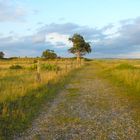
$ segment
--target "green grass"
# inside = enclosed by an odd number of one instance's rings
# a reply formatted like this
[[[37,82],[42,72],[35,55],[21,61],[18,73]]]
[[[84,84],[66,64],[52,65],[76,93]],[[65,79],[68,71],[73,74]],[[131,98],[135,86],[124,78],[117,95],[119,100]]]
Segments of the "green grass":
[[[60,70],[60,67],[54,64],[44,64],[40,67],[44,70],[52,71],[56,71]]]
[[[36,59],[14,59],[12,60],[1,60],[0,63],[0,123],[0,140],[11,140],[13,135],[17,134],[30,127],[32,121],[37,115],[45,103],[49,102],[54,99],[59,90],[63,88],[66,83],[69,82],[69,79],[74,76],[75,70],[74,64],[73,60],[65,62],[65,60],[54,61],[51,60],[47,62],[41,59],[41,65],[45,66],[45,69],[41,69],[41,79],[42,79],[41,83],[36,82]],[[119,60],[115,59],[113,60],[97,60],[86,62],[90,65],[94,65],[95,69],[92,70],[97,70],[97,77],[105,78],[115,86],[119,87],[121,96],[123,96],[128,99],[130,104],[132,104],[132,107],[136,109],[139,115],[133,117],[140,122],[140,108],[139,110],[140,102],[140,60]],[[74,99],[80,96],[80,89],[76,88],[70,88],[66,90],[68,91],[67,97],[69,101]],[[60,118],[59,122],[63,122],[68,123],[74,120],[71,118]],[[25,69],[9,69],[9,67],[14,65],[19,65]],[[59,73],[56,73],[56,67],[59,67]],[[97,78],[92,76],[86,78]],[[76,84],[80,81],[76,81],[76,82],[72,84]],[[88,103],[92,106],[92,101]],[[46,70],[49,68],[51,67],[51,70]],[[67,71],[66,68],[66,62],[67,64]],[[104,107],[104,104],[100,105]]]
[[[59,90],[62,89],[72,76],[71,74],[74,73],[75,67],[71,68],[70,63],[71,65],[71,60],[67,60],[67,65],[69,64],[68,68],[67,66],[67,72],[65,69],[65,61],[63,60],[57,60],[57,65],[55,61],[56,60],[50,61],[52,60],[48,61],[41,60],[41,65],[45,65],[45,69],[41,69],[41,83],[36,82],[36,68],[29,69],[33,66],[37,64],[36,63],[35,59],[14,59],[12,60],[1,60],[0,63],[0,76],[1,74],[0,81],[0,140],[11,140],[13,136],[22,132],[29,127],[30,127],[32,121],[37,115],[45,103],[49,102],[54,99]],[[56,70],[59,66],[60,70],[58,74],[55,70]],[[24,67],[24,69],[19,69],[18,65],[19,66]],[[12,66],[12,69],[8,68]],[[49,67],[49,72],[48,69],[48,65]],[[73,59],[73,63],[75,63],[74,61]],[[47,65],[47,70],[46,68]]]
[[[67,89],[68,93],[67,95],[66,93],[67,100],[69,101],[75,99],[80,96],[79,92],[78,94],[79,90],[78,88],[69,88]]]
[[[124,63],[126,64],[122,63],[124,64],[120,64],[116,67],[113,67],[107,70],[103,71],[103,75],[108,78],[115,84],[119,86],[123,86],[128,90],[130,94],[134,95],[138,95],[139,97],[140,93],[140,69],[135,67],[134,65],[127,63],[129,64]]]
[[[97,77],[103,78],[107,80],[109,82],[115,87],[117,87],[118,91],[116,91],[118,95],[118,96],[122,96],[122,98],[126,98],[129,102],[128,102],[132,109],[137,113],[133,113],[135,114],[133,117],[135,121],[140,122],[140,60],[119,60],[115,59],[117,60],[96,60],[92,62],[98,71],[97,72]]]
[[[59,89],[61,89],[66,81],[63,80],[65,79],[61,79],[62,81],[59,80],[59,84],[58,81],[51,81],[48,88],[45,84],[37,89],[30,91],[25,96],[18,98],[16,99],[18,100],[4,102],[4,104],[0,104],[1,108],[2,116],[0,119],[0,124],[4,127],[0,128],[0,129],[2,133],[3,137],[5,137],[8,139],[10,139],[13,134],[19,133],[30,125],[31,121],[38,112],[41,107],[42,104],[46,102],[52,100],[55,96]]]
[[[101,60],[99,61],[97,60],[92,63],[97,67],[98,71],[98,75],[99,75],[105,78],[110,80],[111,81],[116,85],[124,87],[128,89],[129,92],[130,90],[130,94],[135,95],[140,95],[140,67],[138,67],[140,63],[140,60]]]
[[[69,88],[67,89],[70,94],[74,94],[78,92],[79,90],[79,88]]]
[[[131,69],[135,69],[137,68],[133,65],[128,63],[123,63],[119,64],[116,68],[120,70],[122,70],[126,69],[127,70]]]
[[[67,116],[60,116],[56,118],[57,123],[61,125],[67,124],[71,123],[69,124],[78,123],[81,121],[80,118],[71,117]]]

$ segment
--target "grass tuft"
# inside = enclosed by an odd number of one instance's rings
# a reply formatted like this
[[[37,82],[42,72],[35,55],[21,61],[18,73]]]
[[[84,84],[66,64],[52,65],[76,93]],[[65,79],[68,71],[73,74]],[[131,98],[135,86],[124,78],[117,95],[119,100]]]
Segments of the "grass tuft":
[[[24,68],[20,65],[12,65],[8,68],[13,69],[22,69]]]

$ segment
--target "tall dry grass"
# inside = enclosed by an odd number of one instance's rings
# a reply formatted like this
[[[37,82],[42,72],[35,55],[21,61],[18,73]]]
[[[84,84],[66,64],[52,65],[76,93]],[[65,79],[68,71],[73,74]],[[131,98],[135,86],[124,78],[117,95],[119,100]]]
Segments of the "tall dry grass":
[[[41,82],[38,82],[36,78],[37,71],[36,67],[37,63],[37,59],[14,59],[12,60],[0,60],[0,139],[11,139],[13,136],[27,128],[30,125],[31,121],[38,113],[43,104],[44,103],[53,99],[60,89],[64,87],[70,77],[70,73],[72,74],[75,69],[80,67],[75,60],[66,59],[52,60],[47,61],[45,60],[40,60],[40,69]],[[17,65],[22,67],[19,69],[17,69]],[[12,70],[11,68],[12,65]]]
[[[140,95],[140,60],[121,60],[115,59],[117,60],[98,60],[93,63],[95,63],[99,66],[100,66],[102,73],[106,78],[110,79],[115,83],[119,85],[121,85],[127,88],[130,93],[135,94]]]

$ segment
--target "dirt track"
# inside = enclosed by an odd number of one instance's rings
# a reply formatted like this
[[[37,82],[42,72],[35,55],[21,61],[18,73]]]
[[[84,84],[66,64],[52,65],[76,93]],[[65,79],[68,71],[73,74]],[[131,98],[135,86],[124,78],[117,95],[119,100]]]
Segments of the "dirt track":
[[[132,114],[137,112],[133,111],[127,99],[120,96],[117,92],[117,88],[113,86],[105,80],[98,78],[96,75],[97,68],[96,70],[93,65],[89,65],[77,73],[63,91],[60,92],[56,98],[51,104],[49,108],[48,108],[47,104],[44,108],[44,110],[39,116],[33,123],[32,127],[21,137],[15,139],[22,140],[140,140],[140,124],[136,123],[132,118]]]

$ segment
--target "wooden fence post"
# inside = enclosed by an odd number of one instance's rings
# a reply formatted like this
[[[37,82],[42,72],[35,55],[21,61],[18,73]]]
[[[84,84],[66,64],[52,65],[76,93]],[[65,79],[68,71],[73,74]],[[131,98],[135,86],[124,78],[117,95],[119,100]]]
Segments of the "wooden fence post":
[[[59,68],[58,63],[58,59],[57,58],[55,62],[56,68],[57,66],[55,73],[56,71],[56,75],[59,74]]]
[[[40,67],[40,61],[38,59],[37,64],[37,74],[36,78],[37,82],[41,82]]]
[[[70,65],[71,69],[73,69],[73,60],[71,60],[71,64]]]

